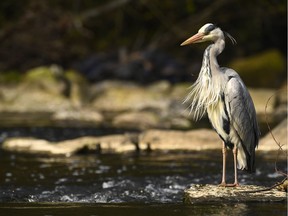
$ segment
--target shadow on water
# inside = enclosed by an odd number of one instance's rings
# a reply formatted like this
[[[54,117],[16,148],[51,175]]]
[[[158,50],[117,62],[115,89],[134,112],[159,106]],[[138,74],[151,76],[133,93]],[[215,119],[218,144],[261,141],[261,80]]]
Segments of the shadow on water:
[[[30,155],[10,153],[0,151],[0,215],[78,215],[82,214],[89,215],[199,215],[229,215],[232,211],[234,215],[257,215],[257,211],[264,215],[286,215],[287,204],[283,203],[248,203],[214,204],[200,204],[189,206],[182,203],[184,189],[193,183],[212,184],[219,183],[221,176],[222,156],[220,146],[218,151],[159,151],[136,153],[114,154],[90,154],[76,155],[69,157],[52,157],[37,155]],[[258,151],[256,161],[256,174],[249,174],[245,172],[240,172],[239,177],[241,184],[271,185],[282,180],[283,176],[276,174],[274,164],[277,153],[273,152],[265,153]],[[230,154],[228,169],[229,181],[233,181],[233,176],[232,154]],[[281,159],[278,164],[279,168],[286,172],[286,159]]]

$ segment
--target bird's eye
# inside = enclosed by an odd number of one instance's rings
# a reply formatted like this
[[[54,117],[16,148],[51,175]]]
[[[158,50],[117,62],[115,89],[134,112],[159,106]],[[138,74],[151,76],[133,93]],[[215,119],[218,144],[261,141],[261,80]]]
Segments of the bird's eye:
[[[204,32],[206,35],[210,33],[210,32],[216,28],[216,26],[212,24],[207,27],[206,28],[204,31]]]

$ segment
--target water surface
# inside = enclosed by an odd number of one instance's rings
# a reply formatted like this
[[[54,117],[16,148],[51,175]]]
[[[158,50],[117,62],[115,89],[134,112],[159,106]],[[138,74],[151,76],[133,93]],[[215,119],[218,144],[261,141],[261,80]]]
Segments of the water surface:
[[[167,215],[189,215],[193,214],[212,215],[224,214],[234,211],[233,215],[257,215],[257,211],[264,215],[286,215],[287,204],[283,203],[242,203],[220,204],[199,204],[191,206],[183,204],[183,191],[191,184],[217,184],[221,181],[222,155],[220,145],[219,150],[211,151],[173,151],[133,152],[122,154],[81,154],[68,157],[52,157],[41,155],[28,155],[11,153],[0,151],[0,215],[51,215],[79,215],[83,213],[87,215]],[[241,184],[252,184],[270,186],[284,178],[275,171],[276,152],[265,153],[257,152],[256,164],[257,168],[255,174],[250,174],[240,171],[239,178]],[[228,181],[233,182],[233,170],[231,151],[228,161]],[[277,162],[278,168],[286,172],[286,162],[283,158]]]

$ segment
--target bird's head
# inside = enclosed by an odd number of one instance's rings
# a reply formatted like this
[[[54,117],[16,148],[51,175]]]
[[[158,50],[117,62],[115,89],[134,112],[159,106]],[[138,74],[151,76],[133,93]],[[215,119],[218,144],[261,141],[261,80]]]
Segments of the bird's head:
[[[226,32],[223,32],[220,28],[215,25],[211,23],[207,23],[199,29],[198,33],[197,33],[183,42],[181,45],[182,46],[188,45],[194,43],[199,43],[209,41],[215,42],[216,41],[220,38],[223,38],[224,41],[225,36],[229,37],[233,44],[237,42],[236,41],[231,35]]]

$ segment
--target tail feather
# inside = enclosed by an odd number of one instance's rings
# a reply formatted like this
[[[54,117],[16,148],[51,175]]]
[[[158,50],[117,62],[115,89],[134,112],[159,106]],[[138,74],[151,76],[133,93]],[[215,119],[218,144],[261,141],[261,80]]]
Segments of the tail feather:
[[[250,153],[247,152],[246,149],[244,149],[242,145],[240,145],[238,146],[237,161],[237,168],[243,170],[245,170],[249,172],[255,172],[255,152],[253,151]]]

